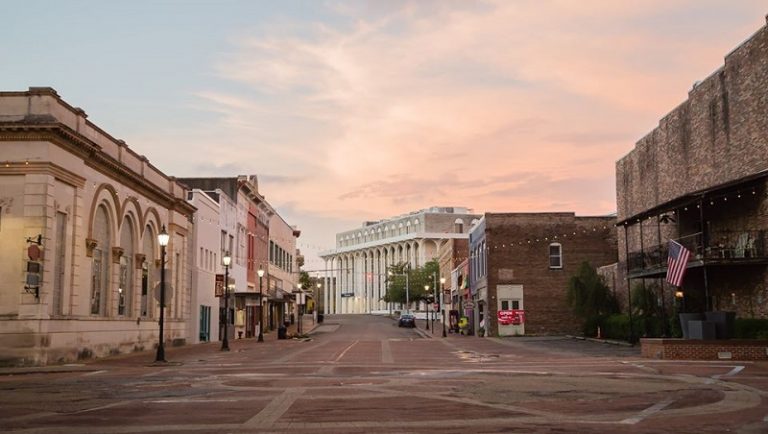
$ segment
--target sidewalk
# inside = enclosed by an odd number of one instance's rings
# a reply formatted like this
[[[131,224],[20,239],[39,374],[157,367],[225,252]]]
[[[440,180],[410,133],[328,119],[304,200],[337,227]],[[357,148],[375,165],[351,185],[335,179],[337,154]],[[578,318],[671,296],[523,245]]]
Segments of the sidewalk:
[[[65,364],[54,364],[43,366],[0,367],[0,376],[11,375],[19,375],[98,371],[107,366],[123,365],[140,366],[149,366],[153,364],[156,352],[156,348],[153,344],[152,348],[137,352],[123,353],[112,356],[77,361]],[[221,340],[183,345],[175,347],[166,342],[165,355],[169,366],[173,366],[177,360],[207,353],[219,353],[222,344]],[[255,337],[239,339],[229,339],[229,345],[230,351],[237,352],[257,344],[268,345],[277,345],[291,340],[277,340],[277,330],[269,331],[264,330],[264,343],[257,343],[258,330]],[[307,334],[317,326],[313,321],[312,315],[303,315],[303,334]],[[296,334],[298,327],[298,321],[288,327],[288,336]]]

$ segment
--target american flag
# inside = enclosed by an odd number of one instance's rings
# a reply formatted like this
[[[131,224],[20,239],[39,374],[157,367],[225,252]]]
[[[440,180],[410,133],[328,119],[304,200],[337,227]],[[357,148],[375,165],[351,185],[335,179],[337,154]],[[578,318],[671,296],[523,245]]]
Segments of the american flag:
[[[686,270],[686,268],[691,252],[674,240],[670,240],[668,250],[668,268],[666,278],[667,282],[671,283],[672,285],[680,287]]]

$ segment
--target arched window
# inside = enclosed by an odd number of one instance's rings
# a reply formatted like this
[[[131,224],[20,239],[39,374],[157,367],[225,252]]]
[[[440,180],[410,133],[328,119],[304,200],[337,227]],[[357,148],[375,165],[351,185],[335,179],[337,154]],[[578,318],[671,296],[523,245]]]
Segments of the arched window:
[[[409,220],[406,224],[406,234],[409,234],[411,231],[411,223]]]
[[[559,243],[549,243],[549,269],[563,269],[562,252],[562,245]]]
[[[454,221],[454,232],[457,233],[463,233],[464,231],[464,223],[462,219],[458,218]]]
[[[96,241],[96,246],[93,250],[92,260],[91,281],[90,314],[95,315],[105,316],[107,311],[107,293],[109,282],[109,270],[111,247],[111,230],[108,210],[102,205],[97,208],[94,218],[92,235]]]
[[[120,258],[118,287],[117,290],[117,304],[119,316],[132,316],[133,292],[134,292],[133,277],[134,244],[133,227],[131,217],[126,216],[121,226],[120,247],[124,250]]]
[[[152,316],[152,312],[149,308],[150,292],[150,288],[153,283],[150,278],[150,267],[154,266],[155,259],[154,234],[149,224],[144,231],[142,252],[143,250],[144,260],[141,267],[142,271],[141,292],[140,312],[142,317],[148,317]]]

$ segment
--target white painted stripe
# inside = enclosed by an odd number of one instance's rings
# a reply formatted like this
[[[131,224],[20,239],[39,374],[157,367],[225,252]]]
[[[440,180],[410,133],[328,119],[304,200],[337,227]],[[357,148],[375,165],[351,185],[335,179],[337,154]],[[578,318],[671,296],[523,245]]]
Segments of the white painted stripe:
[[[734,366],[728,373],[720,375],[721,374],[714,375],[710,377],[714,379],[719,379],[725,377],[730,377],[735,375],[742,371],[746,367],[744,366]],[[723,366],[726,367],[730,367],[728,366]]]
[[[104,370],[100,370],[98,371],[89,372],[84,374],[82,375],[84,376],[90,376],[100,374],[108,371]]]
[[[675,401],[675,399],[671,397],[663,401],[659,402],[648,408],[644,410],[637,415],[633,417],[625,419],[619,422],[622,424],[635,424],[657,413],[662,410]]]
[[[142,402],[147,403],[198,403],[221,402],[239,402],[243,400],[239,399],[167,399],[165,400],[147,400]]]
[[[346,353],[360,341],[358,341],[356,340],[343,351],[334,361],[334,362],[338,362],[341,358],[343,358]]]

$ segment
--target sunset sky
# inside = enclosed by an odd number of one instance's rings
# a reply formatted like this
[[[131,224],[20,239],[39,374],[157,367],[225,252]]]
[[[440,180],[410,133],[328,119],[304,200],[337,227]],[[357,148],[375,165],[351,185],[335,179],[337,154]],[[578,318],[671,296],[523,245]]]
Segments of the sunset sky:
[[[308,269],[322,267],[312,253],[333,247],[334,234],[362,223],[432,206],[465,206],[478,211],[573,211],[584,216],[615,212],[614,164],[667,113],[685,99],[693,84],[721,67],[725,55],[765,24],[766,1],[511,1],[294,1],[46,1],[3,2],[4,25],[0,31],[0,81],[3,90],[24,90],[31,86],[52,86],[70,104],[84,108],[92,121],[136,150],[167,174],[181,177],[258,174],[261,191],[289,222],[302,230],[299,246],[308,256]]]

